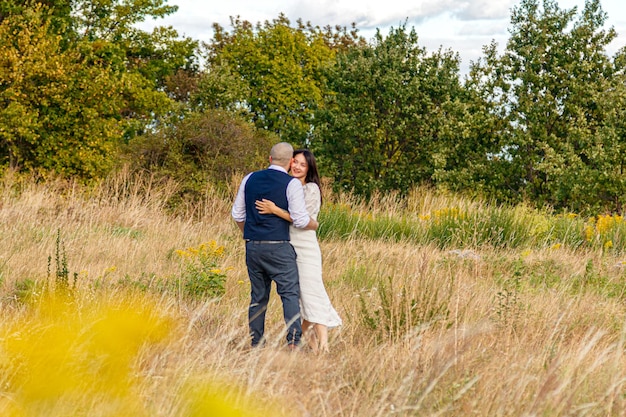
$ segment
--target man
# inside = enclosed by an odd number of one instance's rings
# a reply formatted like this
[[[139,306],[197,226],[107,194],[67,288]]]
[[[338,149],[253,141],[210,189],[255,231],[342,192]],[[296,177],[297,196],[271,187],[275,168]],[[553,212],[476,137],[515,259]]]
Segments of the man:
[[[261,343],[264,334],[265,316],[270,294],[272,280],[276,283],[277,292],[282,299],[284,319],[288,329],[286,338],[290,348],[295,348],[299,343],[302,332],[300,318],[299,295],[299,280],[295,252],[289,241],[289,222],[274,215],[260,215],[255,206],[255,202],[265,198],[273,201],[276,205],[289,212],[294,227],[313,230],[317,229],[318,223],[308,215],[305,204],[303,188],[299,180],[291,177],[288,173],[293,157],[293,148],[289,143],[281,142],[272,147],[269,158],[270,164],[268,169],[254,172],[244,177],[237,194],[231,214],[241,230],[246,243],[246,263],[251,284],[251,300],[249,308],[249,325],[253,348]]]

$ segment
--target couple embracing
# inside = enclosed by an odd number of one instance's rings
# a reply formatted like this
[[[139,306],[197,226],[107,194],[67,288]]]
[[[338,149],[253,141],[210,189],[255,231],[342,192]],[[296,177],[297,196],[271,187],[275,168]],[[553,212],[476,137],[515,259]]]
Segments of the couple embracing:
[[[263,342],[265,315],[270,295],[272,281],[276,282],[276,289],[282,301],[284,318],[288,328],[286,337],[289,348],[295,349],[299,344],[303,333],[314,351],[328,352],[328,329],[342,324],[341,319],[333,307],[324,287],[322,276],[321,253],[316,234],[317,218],[321,204],[320,182],[315,159],[312,153],[306,149],[294,151],[290,144],[282,142],[271,147],[269,168],[248,174],[241,183],[231,213],[243,233],[246,247],[246,263],[251,285],[251,300],[249,308],[249,328],[253,347]]]

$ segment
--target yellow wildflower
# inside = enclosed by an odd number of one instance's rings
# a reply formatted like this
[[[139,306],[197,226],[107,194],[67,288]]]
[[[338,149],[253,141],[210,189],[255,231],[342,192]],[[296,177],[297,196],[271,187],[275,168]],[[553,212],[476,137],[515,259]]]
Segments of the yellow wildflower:
[[[594,236],[594,226],[592,225],[586,225],[584,231],[585,239],[587,242],[591,242]]]
[[[623,222],[623,217],[619,215],[599,215],[597,220],[596,227],[598,234],[604,234],[608,232],[613,228]]]
[[[180,250],[176,250],[175,253],[181,258],[186,258],[190,256],[190,255],[187,251],[178,249]]]
[[[458,219],[462,220],[467,217],[466,213],[462,212],[459,208],[455,207],[450,208],[445,208],[434,211],[432,216],[435,220],[444,219]]]

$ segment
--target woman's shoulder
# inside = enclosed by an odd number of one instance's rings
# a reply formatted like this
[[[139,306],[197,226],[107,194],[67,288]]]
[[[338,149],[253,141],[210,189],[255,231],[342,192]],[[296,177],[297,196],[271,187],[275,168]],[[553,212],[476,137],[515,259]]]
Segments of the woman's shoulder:
[[[304,183],[304,188],[308,190],[306,191],[316,192],[320,192],[319,186],[315,183],[313,182],[309,182],[305,184]]]

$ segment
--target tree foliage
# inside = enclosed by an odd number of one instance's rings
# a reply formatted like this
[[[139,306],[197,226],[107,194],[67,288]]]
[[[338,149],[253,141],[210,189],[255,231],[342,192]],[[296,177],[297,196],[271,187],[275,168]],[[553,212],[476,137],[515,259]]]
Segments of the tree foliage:
[[[148,15],[161,16],[176,9],[163,5],[163,0],[78,0],[70,2],[18,2],[3,0],[0,5],[0,160],[3,165],[42,173],[53,172],[61,175],[91,178],[102,176],[113,166],[120,145],[153,124],[156,117],[169,111],[173,104],[163,91],[167,79],[181,69],[193,70],[193,53],[196,42],[189,40],[176,41],[177,34],[170,29],[157,29],[151,34],[139,31],[133,25]]]
[[[110,154],[115,147],[115,143],[125,130],[117,110],[125,106],[123,97],[127,89],[124,80],[117,77],[114,70],[106,65],[84,64],[91,58],[76,50],[61,48],[60,38],[49,33],[49,25],[43,10],[39,9],[6,19],[0,25],[0,97],[2,104],[0,111],[0,150],[4,163],[12,167],[31,170],[54,171],[61,174],[88,177],[100,175],[111,166]]]
[[[611,157],[622,148],[624,139],[613,134],[607,124],[607,116],[614,105],[608,100],[624,89],[619,77],[615,77],[616,69],[604,50],[616,35],[613,29],[603,30],[606,17],[598,0],[588,1],[580,15],[576,16],[577,9],[560,9],[554,0],[524,0],[512,11],[510,37],[503,55],[498,57],[495,44],[485,49],[485,58],[474,67],[472,74],[474,85],[491,104],[495,112],[507,122],[501,133],[501,150],[496,156],[503,177],[501,190],[508,190],[503,197],[512,202],[524,198],[538,204],[582,210],[592,206],[596,209],[613,205],[620,197],[609,189],[607,181],[613,175],[620,175]]]
[[[296,27],[292,27],[290,22],[282,13],[277,19],[253,26],[250,22],[231,18],[233,29],[230,33],[218,25],[214,26],[214,39],[207,47],[208,69],[195,100],[196,104],[208,108],[214,107],[229,108],[246,115],[257,127],[273,132],[294,143],[305,144],[309,138],[314,112],[322,97],[322,70],[333,63],[336,50],[358,42],[356,31],[348,33],[345,29],[338,28],[334,31],[330,28],[323,29],[298,21]]]
[[[168,6],[165,0],[134,0],[130,1],[114,0],[74,0],[72,24],[80,38],[85,41],[109,44],[111,54],[119,54],[128,69],[137,71],[145,78],[153,82],[157,88],[164,89],[167,79],[181,70],[194,73],[198,70],[195,52],[198,42],[189,38],[179,39],[178,34],[174,29],[166,27],[157,27],[150,33],[136,28],[136,24],[143,21],[148,17],[157,19],[175,12],[178,6]]]
[[[180,38],[173,28],[159,27],[149,33],[136,28],[138,22],[176,12],[165,0],[0,0],[0,165],[25,170],[91,179],[105,175],[115,164],[123,148],[131,166],[182,182],[182,199],[196,198],[209,181],[224,185],[234,173],[264,166],[268,147],[279,138],[315,150],[323,174],[332,178],[336,187],[367,196],[376,191],[396,190],[403,192],[416,185],[429,184],[445,189],[491,197],[500,202],[521,202],[583,212],[622,211],[626,200],[626,48],[610,58],[605,51],[617,34],[612,28],[604,29],[606,18],[598,0],[588,0],[583,9],[559,9],[556,0],[523,0],[512,10],[510,37],[502,54],[492,41],[462,83],[457,53],[447,50],[428,51],[418,44],[418,34],[402,25],[383,36],[379,31],[370,43],[359,37],[356,27],[320,27],[298,20],[294,26],[282,13],[277,19],[255,24],[234,17],[231,31],[214,24],[214,38],[199,52],[196,40]],[[206,61],[203,69],[197,64],[203,51]]]
[[[352,48],[338,55],[337,63],[326,72],[327,90],[324,103],[317,115],[313,144],[325,173],[333,177],[337,187],[367,195],[376,190],[405,190],[414,185],[432,181],[436,168],[446,170],[456,157],[450,145],[457,140],[457,133],[453,127],[462,113],[462,90],[458,76],[458,55],[441,51],[428,55],[425,49],[419,46],[416,32],[402,26],[396,29],[392,28],[386,38],[378,31],[373,44]]]

